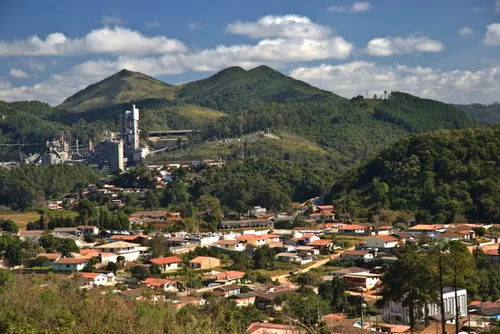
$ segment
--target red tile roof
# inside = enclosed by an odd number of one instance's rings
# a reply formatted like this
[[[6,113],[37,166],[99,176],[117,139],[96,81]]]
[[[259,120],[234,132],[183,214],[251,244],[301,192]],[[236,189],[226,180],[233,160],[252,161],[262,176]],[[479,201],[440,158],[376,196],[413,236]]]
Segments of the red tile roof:
[[[324,246],[328,245],[332,243],[332,240],[315,240],[307,244],[309,246]]]
[[[175,281],[166,279],[156,278],[147,278],[147,279],[143,281],[146,284],[152,286],[160,286],[165,284],[174,283],[175,283]]]
[[[39,254],[38,254],[37,258],[44,257],[45,257],[49,260],[56,260],[61,257],[62,257],[62,254],[58,253],[41,253]]]
[[[62,258],[54,262],[54,264],[82,264],[88,262],[88,259],[78,258]]]
[[[339,230],[361,230],[361,229],[363,230],[367,227],[360,225],[356,225],[352,224],[354,225],[347,225],[340,228]]]
[[[205,276],[210,279],[221,279],[219,280],[228,279],[240,279],[244,277],[245,276],[245,272],[233,271],[225,271],[227,272],[222,272],[217,274]]]
[[[175,263],[182,263],[182,261],[179,257],[175,256],[171,256],[169,257],[165,257],[153,259],[150,261],[153,263],[161,265]]]
[[[398,241],[398,238],[395,237],[390,235],[380,235],[372,237],[381,240],[383,240],[385,242],[389,242]]]

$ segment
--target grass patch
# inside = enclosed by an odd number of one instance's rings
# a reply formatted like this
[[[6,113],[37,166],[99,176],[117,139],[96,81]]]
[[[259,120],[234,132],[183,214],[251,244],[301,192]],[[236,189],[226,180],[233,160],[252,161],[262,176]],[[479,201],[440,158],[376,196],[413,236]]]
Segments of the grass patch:
[[[8,219],[13,221],[19,228],[24,229],[28,223],[38,220],[40,217],[40,213],[33,211],[29,211],[27,212],[16,212],[0,213],[0,219]],[[74,218],[78,215],[76,212],[67,210],[61,211],[47,211],[46,213],[49,218],[56,217],[65,217],[63,218],[69,217]]]

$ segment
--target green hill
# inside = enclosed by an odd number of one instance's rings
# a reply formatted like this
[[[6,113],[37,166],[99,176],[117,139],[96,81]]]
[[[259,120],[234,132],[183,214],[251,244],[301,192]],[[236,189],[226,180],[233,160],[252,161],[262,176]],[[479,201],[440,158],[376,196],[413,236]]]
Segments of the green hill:
[[[334,94],[314,87],[302,81],[296,80],[266,66],[262,65],[247,71],[239,67],[230,67],[208,78],[183,85],[178,92],[178,98],[190,103],[229,113],[268,103],[285,103],[305,101],[323,101],[327,100],[340,101],[344,99]]]
[[[82,119],[89,123],[104,121],[109,129],[117,130],[120,118],[123,112],[131,107],[130,102],[134,102],[141,112],[141,128],[145,130],[197,128],[209,120],[223,116],[221,112],[177,101],[175,97],[178,87],[163,82],[143,74],[126,70],[123,70],[74,94],[57,107],[59,111],[54,120],[70,125]]]
[[[406,138],[384,150],[376,157],[357,168],[346,173],[332,188],[329,200],[334,200],[338,206],[358,215],[366,216],[383,208],[399,211],[418,211],[417,223],[447,223],[463,217],[473,221],[496,222],[500,217],[500,126],[488,128],[431,132],[426,134]]]
[[[115,104],[128,103],[133,100],[134,101],[150,97],[154,94],[160,94],[164,98],[172,100],[175,93],[176,87],[138,72],[133,72],[125,69],[80,91],[65,100],[58,108],[75,112],[83,112],[94,109],[110,106]]]
[[[463,111],[472,118],[486,123],[500,123],[500,102],[495,102],[491,104],[479,104],[477,103],[465,105],[455,105],[455,107]]]

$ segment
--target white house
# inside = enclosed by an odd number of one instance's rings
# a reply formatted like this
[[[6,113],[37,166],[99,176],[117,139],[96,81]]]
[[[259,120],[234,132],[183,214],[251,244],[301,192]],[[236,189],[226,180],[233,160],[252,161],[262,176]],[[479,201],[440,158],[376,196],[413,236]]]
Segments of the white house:
[[[351,224],[353,225],[346,225],[338,229],[340,234],[357,235],[365,234],[366,232],[366,227],[361,225],[357,225]]]
[[[79,271],[83,269],[85,265],[89,260],[88,259],[78,258],[61,258],[58,260],[53,262],[52,265],[53,271],[63,271],[68,272]]]
[[[297,252],[302,256],[311,255],[317,255],[321,252],[319,250],[312,246],[300,246],[296,248]]]
[[[409,312],[408,307],[403,307],[400,302],[389,301],[383,308],[382,313],[386,321],[395,322],[400,322],[407,325],[409,324]],[[455,293],[453,288],[449,287],[445,287],[443,290],[443,294],[445,313],[456,315],[455,298]],[[464,289],[457,290],[459,311],[461,317],[467,317],[467,291]],[[427,305],[429,313],[428,314],[429,316],[440,315],[440,308],[439,303],[435,304],[429,304]],[[424,307],[419,313],[424,314]],[[418,320],[422,319],[417,318]]]
[[[354,274],[350,274],[342,276],[344,281],[348,283],[350,289],[356,290],[359,289],[363,289],[363,291],[367,291],[373,289],[380,282],[381,276],[380,274],[362,273],[358,273]]]
[[[307,233],[302,236],[304,243],[304,244],[308,244],[314,241],[319,240],[320,240],[320,237],[314,234],[310,233]]]
[[[123,256],[126,261],[136,261],[139,257],[141,255],[138,247],[142,246],[134,243],[130,243],[122,241],[117,241],[119,242],[115,242],[94,247],[94,249],[104,253],[106,252],[113,253],[119,256]]]
[[[398,238],[395,237],[390,235],[377,235],[379,236],[374,236],[367,239],[366,242],[366,246],[370,248],[387,249],[392,249],[396,247],[397,247],[398,242]]]
[[[85,272],[81,272],[75,275],[73,274],[68,277],[69,278],[74,278],[82,280],[83,285],[80,287],[85,288],[90,288],[98,286],[106,285],[108,283],[108,279],[109,275],[101,273]],[[112,277],[113,275],[113,279],[114,281],[114,276],[111,272]]]
[[[166,291],[167,292],[177,292],[178,290],[178,282],[173,280],[164,279],[158,278],[148,278],[142,282],[149,287],[153,289]]]
[[[179,257],[175,256],[170,256],[168,257],[164,257],[153,259],[149,262],[159,265],[162,271],[176,270],[180,268],[179,266],[182,262],[182,261]]]
[[[238,240],[219,240],[219,241],[215,243],[215,246],[220,248],[221,250],[234,252],[235,251],[244,251],[246,248],[246,242]]]
[[[366,250],[346,250],[341,254],[340,258],[345,259],[350,261],[363,260],[364,262],[368,262],[372,261],[374,257],[372,253]]]

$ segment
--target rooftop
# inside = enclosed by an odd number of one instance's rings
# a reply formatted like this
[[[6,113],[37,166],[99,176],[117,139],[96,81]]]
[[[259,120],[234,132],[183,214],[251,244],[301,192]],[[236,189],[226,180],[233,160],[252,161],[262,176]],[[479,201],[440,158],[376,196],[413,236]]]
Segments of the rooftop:
[[[170,257],[165,257],[153,259],[150,262],[161,265],[167,264],[178,263],[182,263],[182,261],[179,257],[175,256],[168,256]]]

